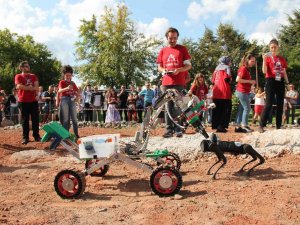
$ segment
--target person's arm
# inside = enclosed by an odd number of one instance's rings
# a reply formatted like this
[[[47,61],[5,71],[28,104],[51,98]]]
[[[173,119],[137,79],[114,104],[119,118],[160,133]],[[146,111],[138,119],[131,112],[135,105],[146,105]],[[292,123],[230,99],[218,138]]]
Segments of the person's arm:
[[[178,68],[175,69],[173,74],[176,75],[182,72],[189,71],[192,67],[192,66],[189,60],[184,61],[187,63],[182,67]]]
[[[262,70],[262,71],[265,75],[267,71],[267,67],[266,60],[268,56],[266,54],[264,55],[263,56]]]
[[[252,84],[256,84],[256,81],[254,80],[249,80],[240,78],[240,76],[237,76],[236,81],[236,82],[241,83],[247,83]]]
[[[283,70],[284,79],[287,85],[288,84],[289,84],[288,76],[287,75],[285,67]]]
[[[19,82],[16,86],[17,89],[27,91],[36,91],[35,86],[30,85],[26,86],[28,85],[24,85],[20,83]],[[37,89],[38,91],[38,88]]]

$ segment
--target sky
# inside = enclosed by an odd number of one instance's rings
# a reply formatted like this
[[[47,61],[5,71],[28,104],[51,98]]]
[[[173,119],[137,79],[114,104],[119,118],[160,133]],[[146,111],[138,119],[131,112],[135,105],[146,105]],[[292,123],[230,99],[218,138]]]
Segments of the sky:
[[[124,4],[128,7],[131,14],[130,19],[135,22],[139,32],[143,33],[147,36],[154,35],[160,38],[164,37],[165,30],[171,26],[177,28],[180,33],[180,38],[191,38],[195,40],[201,38],[206,26],[215,32],[220,23],[231,23],[239,32],[244,33],[249,40],[257,40],[261,43],[268,43],[271,38],[276,37],[276,34],[281,25],[287,24],[287,15],[292,15],[292,11],[300,8],[300,0],[196,0],[192,1],[188,0],[88,0],[0,0],[0,29],[8,28],[11,32],[15,32],[20,35],[29,35],[33,36],[35,41],[45,44],[57,59],[61,60],[63,64],[77,65],[74,54],[75,50],[74,44],[78,39],[78,29],[80,25],[80,20],[85,19],[90,20],[93,14],[100,16],[104,11],[104,7],[107,6],[114,8],[120,3]]]

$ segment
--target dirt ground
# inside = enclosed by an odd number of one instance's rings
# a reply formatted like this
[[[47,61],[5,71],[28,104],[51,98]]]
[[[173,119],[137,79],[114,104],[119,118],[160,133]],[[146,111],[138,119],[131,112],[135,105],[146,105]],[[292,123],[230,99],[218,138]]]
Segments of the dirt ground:
[[[80,170],[84,169],[84,162],[73,163],[67,155],[66,151],[60,148],[53,155],[49,155],[38,160],[17,162],[11,160],[11,155],[16,152],[34,149],[38,150],[47,149],[50,143],[41,143],[31,142],[25,146],[21,146],[21,130],[6,130],[0,129],[0,224],[28,224],[32,225],[49,224],[148,224],[194,224],[239,225],[243,224],[272,225],[300,225],[300,155],[290,155],[286,154],[276,158],[266,159],[266,163],[256,169],[250,178],[239,176],[235,173],[246,160],[241,157],[228,156],[228,165],[218,173],[217,181],[205,174],[216,158],[211,156],[204,157],[192,162],[183,163],[180,171],[183,178],[183,186],[178,195],[174,197],[161,198],[151,192],[149,184],[150,174],[126,164],[120,162],[112,163],[106,177],[86,177],[87,186],[83,195],[80,199],[70,200],[61,199],[54,191],[53,182],[54,178],[59,171],[69,168]],[[135,129],[124,129],[80,128],[80,135],[85,136],[94,134],[113,133],[121,133],[122,137],[134,136]],[[221,140],[238,140],[243,134],[235,134],[232,127],[228,133],[220,135]],[[161,135],[162,130],[156,130],[155,135]],[[186,135],[191,135],[194,131],[188,131]]]

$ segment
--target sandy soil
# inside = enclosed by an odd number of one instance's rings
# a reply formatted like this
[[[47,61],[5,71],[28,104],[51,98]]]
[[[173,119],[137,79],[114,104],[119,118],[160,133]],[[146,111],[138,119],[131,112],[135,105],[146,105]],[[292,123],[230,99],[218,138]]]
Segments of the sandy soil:
[[[142,171],[120,162],[113,163],[106,176],[102,178],[86,176],[87,187],[81,199],[71,200],[63,200],[54,192],[53,181],[56,174],[63,169],[72,168],[79,170],[84,169],[84,162],[74,162],[71,157],[65,157],[67,152],[60,148],[53,155],[49,155],[40,159],[17,162],[12,160],[11,155],[16,152],[35,149],[35,150],[46,149],[50,143],[41,143],[31,142],[26,146],[20,145],[21,135],[21,130],[6,130],[0,129],[0,224],[142,224],[201,224],[234,225],[247,224],[270,225],[300,225],[300,155],[290,155],[286,154],[276,158],[267,159],[265,164],[257,168],[249,179],[235,173],[246,160],[241,157],[228,156],[228,164],[219,173],[218,180],[211,180],[210,176],[206,175],[206,171],[215,160],[215,157],[209,156],[190,162],[183,163],[181,170],[183,178],[183,186],[177,197],[160,198],[152,193],[149,184],[150,175]],[[123,137],[133,136],[136,129],[120,129],[80,128],[80,136],[107,133],[121,133]],[[242,134],[235,134],[232,127],[229,133],[220,135],[222,140],[239,140]],[[162,130],[156,130],[155,135],[161,135]],[[194,133],[190,130],[186,135]]]

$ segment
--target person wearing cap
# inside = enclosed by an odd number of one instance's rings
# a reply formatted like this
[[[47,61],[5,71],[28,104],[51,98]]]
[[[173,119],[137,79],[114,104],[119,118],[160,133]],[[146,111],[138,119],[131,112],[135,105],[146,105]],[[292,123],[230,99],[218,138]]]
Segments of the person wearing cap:
[[[266,100],[265,105],[264,111],[263,111],[258,130],[260,133],[264,133],[264,128],[266,125],[268,117],[272,109],[273,102],[275,102],[277,106],[276,111],[276,129],[282,129],[282,118],[284,101],[285,93],[285,81],[288,85],[289,83],[288,77],[286,72],[287,66],[287,62],[282,56],[278,55],[279,45],[278,41],[276,39],[272,39],[269,44],[270,52],[263,55],[262,71],[265,75],[266,80],[265,85]]]
[[[24,61],[20,63],[19,68],[21,70],[20,74],[15,75],[15,84],[18,91],[18,97],[19,105],[21,113],[22,129],[23,133],[22,135],[23,137],[22,144],[26,145],[29,141],[29,120],[31,117],[32,125],[33,136],[36,142],[41,140],[39,133],[39,112],[38,103],[36,97],[36,95],[39,89],[39,84],[37,76],[34,74],[30,73],[30,67],[28,61]]]
[[[175,89],[181,92],[185,88],[188,75],[188,71],[192,68],[191,61],[191,57],[186,47],[182,45],[177,44],[179,33],[177,28],[169,27],[165,34],[168,44],[168,46],[162,48],[159,53],[156,61],[158,66],[158,71],[163,74],[161,90],[164,92],[169,89]],[[180,128],[174,124],[172,120],[169,117],[167,113],[165,113],[166,131],[163,137],[167,138],[172,137],[174,132],[176,135],[176,137],[182,137],[182,132]],[[170,112],[173,112],[174,116],[179,115],[180,111],[174,104],[173,102],[168,102],[168,108]]]

